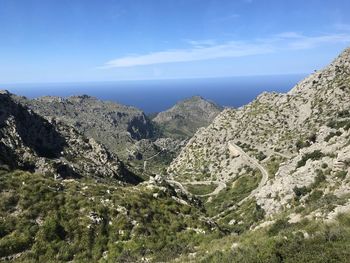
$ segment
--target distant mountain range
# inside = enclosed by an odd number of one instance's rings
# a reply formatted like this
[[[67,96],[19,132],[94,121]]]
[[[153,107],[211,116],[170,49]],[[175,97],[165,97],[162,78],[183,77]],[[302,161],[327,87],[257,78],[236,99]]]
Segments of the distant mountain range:
[[[47,118],[53,118],[73,127],[87,137],[93,138],[98,142],[106,146],[109,151],[118,156],[125,162],[127,162],[141,174],[144,168],[144,162],[148,160],[147,166],[149,171],[153,172],[157,172],[171,161],[184,143],[188,139],[194,134],[199,127],[207,126],[222,109],[213,103],[199,97],[195,97],[179,102],[172,108],[164,112],[159,113],[153,120],[149,119],[142,111],[136,108],[106,101],[102,101],[88,95],[74,96],[66,98],[49,96],[42,97],[34,99],[29,99],[15,95],[11,95],[14,100],[23,105],[31,109],[38,114]]]

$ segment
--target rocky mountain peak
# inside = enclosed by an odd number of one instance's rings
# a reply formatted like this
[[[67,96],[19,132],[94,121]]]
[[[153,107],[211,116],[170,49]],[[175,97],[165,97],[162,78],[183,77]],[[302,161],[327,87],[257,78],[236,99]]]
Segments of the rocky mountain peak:
[[[174,106],[167,110],[158,114],[153,120],[155,122],[160,125],[163,130],[165,134],[171,137],[191,137],[200,127],[204,127],[210,124],[210,123],[222,110],[222,108],[213,102],[207,100],[199,96],[193,96],[193,97],[177,102]]]
[[[0,94],[3,95],[8,95],[11,93],[7,90],[0,90]]]

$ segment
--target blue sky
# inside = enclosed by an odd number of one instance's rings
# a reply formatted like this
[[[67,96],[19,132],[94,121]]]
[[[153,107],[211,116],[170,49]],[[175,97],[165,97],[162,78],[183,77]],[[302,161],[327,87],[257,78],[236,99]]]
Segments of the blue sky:
[[[350,0],[292,0],[129,0],[0,0],[0,83],[39,82],[69,82],[195,78],[230,76],[308,73],[325,66],[342,50],[350,45]]]

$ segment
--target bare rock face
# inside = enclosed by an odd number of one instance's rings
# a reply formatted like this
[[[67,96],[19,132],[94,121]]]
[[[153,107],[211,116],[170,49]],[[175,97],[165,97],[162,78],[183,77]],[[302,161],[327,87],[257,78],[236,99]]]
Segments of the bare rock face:
[[[314,182],[324,178],[319,174],[324,173],[328,184],[327,191],[331,193],[338,192],[343,194],[348,193],[344,185],[350,185],[348,178],[350,164],[349,160],[350,100],[350,49],[347,49],[326,68],[315,73],[300,82],[289,92],[285,94],[271,93],[263,93],[252,102],[245,106],[237,109],[224,109],[207,128],[198,130],[181,152],[168,168],[168,173],[179,180],[194,181],[211,179],[227,182],[238,177],[244,165],[249,165],[253,168],[258,168],[251,162],[247,162],[247,158],[230,150],[230,142],[240,146],[244,152],[268,170],[272,163],[271,159],[277,156],[284,159],[278,165],[278,173],[269,175],[269,179],[265,184],[254,192],[254,197],[259,205],[265,210],[266,214],[271,215],[292,206],[296,197],[301,202],[319,186]],[[345,178],[340,188],[338,178]]]
[[[12,99],[11,94],[5,93],[0,93],[0,163],[8,166],[13,169],[17,168],[34,172],[54,175],[58,178],[89,176],[99,178],[114,178],[121,181],[130,182],[135,182],[137,181],[118,158],[108,152],[106,148],[92,139],[86,138],[71,126],[65,124],[54,118],[45,119],[19,103]]]
[[[178,138],[185,138],[190,137],[201,127],[205,127],[209,125],[212,121],[222,110],[222,108],[210,101],[204,99],[198,96],[195,96],[188,99],[179,102],[171,108],[165,111],[158,114],[153,120],[155,122],[159,125],[166,136]]]

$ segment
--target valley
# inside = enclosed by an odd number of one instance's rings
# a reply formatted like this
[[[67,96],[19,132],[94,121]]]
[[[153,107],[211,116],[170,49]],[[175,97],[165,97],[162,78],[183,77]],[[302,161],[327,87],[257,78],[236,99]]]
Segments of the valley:
[[[82,95],[63,98],[50,96],[30,99],[2,90],[0,96],[0,261],[27,262],[151,262],[348,262],[350,242],[350,48],[341,53],[331,64],[301,81],[288,93],[263,93],[250,103],[239,108],[222,107],[201,97],[196,96],[179,102],[168,110],[149,117],[139,109]]]

